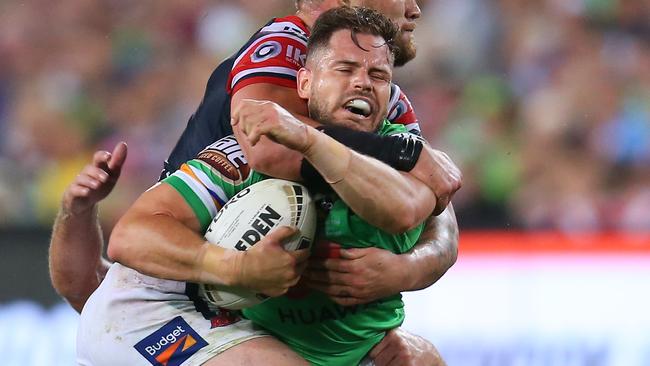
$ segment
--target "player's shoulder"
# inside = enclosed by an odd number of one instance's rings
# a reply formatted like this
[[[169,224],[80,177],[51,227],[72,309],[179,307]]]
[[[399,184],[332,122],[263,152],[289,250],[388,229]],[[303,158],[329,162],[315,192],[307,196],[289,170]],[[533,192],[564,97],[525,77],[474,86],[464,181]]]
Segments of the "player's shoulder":
[[[282,18],[275,18],[269,22],[257,32],[253,36],[240,51],[234,61],[228,82],[228,93],[233,94],[238,90],[248,85],[258,83],[268,83],[291,88],[295,88],[297,71],[306,63],[308,29],[304,24],[301,19],[296,16],[289,16]]]
[[[387,111],[388,109],[388,119],[391,123],[404,125],[409,132],[416,134],[421,134],[418,118],[412,105],[406,94],[404,92],[397,84],[391,82],[391,87],[389,101]]]
[[[258,50],[262,44],[271,51],[279,51],[290,46],[306,50],[309,34],[309,30],[299,17],[295,16],[289,16],[281,18],[274,18],[256,32],[249,41],[242,51],[242,54],[249,54],[253,49]],[[273,52],[262,52],[263,57]],[[277,45],[277,47],[270,47],[273,45]]]
[[[297,16],[292,15],[279,18],[274,18],[258,31],[258,35],[285,34],[292,35],[298,37],[306,43],[309,36],[309,31],[305,23]]]

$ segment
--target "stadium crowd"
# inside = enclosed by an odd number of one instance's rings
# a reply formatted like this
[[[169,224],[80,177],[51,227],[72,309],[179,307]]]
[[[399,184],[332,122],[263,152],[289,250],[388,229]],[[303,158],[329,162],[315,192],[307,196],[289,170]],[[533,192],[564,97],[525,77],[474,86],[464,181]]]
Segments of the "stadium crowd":
[[[454,199],[460,227],[520,228],[574,230],[650,230],[650,8],[650,2],[641,0],[421,0],[422,16],[417,29],[418,57],[395,76],[413,103],[426,138],[437,148],[447,152],[464,172],[463,186]],[[158,178],[163,162],[201,98],[212,68],[236,50],[272,13],[281,16],[292,12],[293,1],[175,0],[160,1],[7,0],[0,2],[0,226],[51,225],[63,190],[98,148],[110,149],[119,139],[129,143],[129,157],[115,192],[102,204],[102,218],[110,227],[129,204]]]

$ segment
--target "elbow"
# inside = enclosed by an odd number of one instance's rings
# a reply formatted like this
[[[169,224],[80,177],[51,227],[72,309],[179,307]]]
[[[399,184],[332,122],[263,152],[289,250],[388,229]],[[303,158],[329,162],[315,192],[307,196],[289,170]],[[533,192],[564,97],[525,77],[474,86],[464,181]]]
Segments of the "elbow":
[[[68,272],[64,272],[60,273],[51,273],[51,279],[52,285],[58,295],[62,297],[80,314],[85,303],[89,297],[99,285],[97,278],[90,276],[80,276],[76,273]]]
[[[431,215],[435,208],[436,202],[435,195],[428,190],[407,190],[395,201],[391,202],[387,210],[392,220],[391,234],[401,234],[413,229],[427,220]],[[394,203],[399,201],[399,205]]]
[[[113,229],[108,243],[107,252],[109,259],[116,262],[123,263],[128,257],[129,251],[133,256],[133,249],[130,244],[132,242],[129,238],[129,229],[127,224],[120,220]]]
[[[386,226],[385,231],[391,234],[402,234],[416,227],[426,219],[426,216],[421,218],[418,213],[417,208],[413,205],[407,204],[389,208],[390,216],[390,222]]]
[[[453,266],[456,262],[458,257],[459,239],[459,234],[457,226],[454,219],[454,226],[450,229],[450,233],[446,237],[446,241],[443,236],[439,242],[440,254],[441,259],[440,262],[442,268],[445,272]]]
[[[458,257],[458,236],[456,236],[455,239],[452,239],[453,243],[450,245],[448,249],[445,257],[446,259],[445,264],[446,262],[446,270],[450,269],[456,262]]]

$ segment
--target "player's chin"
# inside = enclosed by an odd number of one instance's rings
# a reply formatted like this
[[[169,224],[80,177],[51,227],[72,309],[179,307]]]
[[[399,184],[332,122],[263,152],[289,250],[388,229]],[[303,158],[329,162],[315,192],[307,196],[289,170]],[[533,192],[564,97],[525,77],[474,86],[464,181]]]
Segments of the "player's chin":
[[[335,116],[336,125],[352,129],[354,130],[370,132],[373,131],[373,127],[376,123],[378,116],[374,113],[366,117],[350,112],[346,110],[343,110]]]
[[[417,47],[414,39],[411,32],[407,34],[403,34],[398,43],[397,51],[394,64],[396,67],[402,66],[410,61],[415,58],[417,51]]]

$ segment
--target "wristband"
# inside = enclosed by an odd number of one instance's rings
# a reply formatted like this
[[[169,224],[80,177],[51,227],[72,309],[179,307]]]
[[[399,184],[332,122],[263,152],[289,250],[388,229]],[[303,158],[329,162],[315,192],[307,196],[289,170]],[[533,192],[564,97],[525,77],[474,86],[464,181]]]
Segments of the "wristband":
[[[358,152],[375,158],[398,170],[407,172],[413,169],[419,158],[423,147],[423,142],[416,136],[409,134],[404,134],[388,136],[381,136],[374,133],[353,130],[348,128],[337,126],[321,126],[316,129],[318,129],[332,138]]]
[[[326,183],[324,179],[321,175],[307,159],[303,158],[301,164],[300,170],[300,174],[305,184],[309,189],[313,193],[324,193],[331,192],[332,190],[331,186]]]

